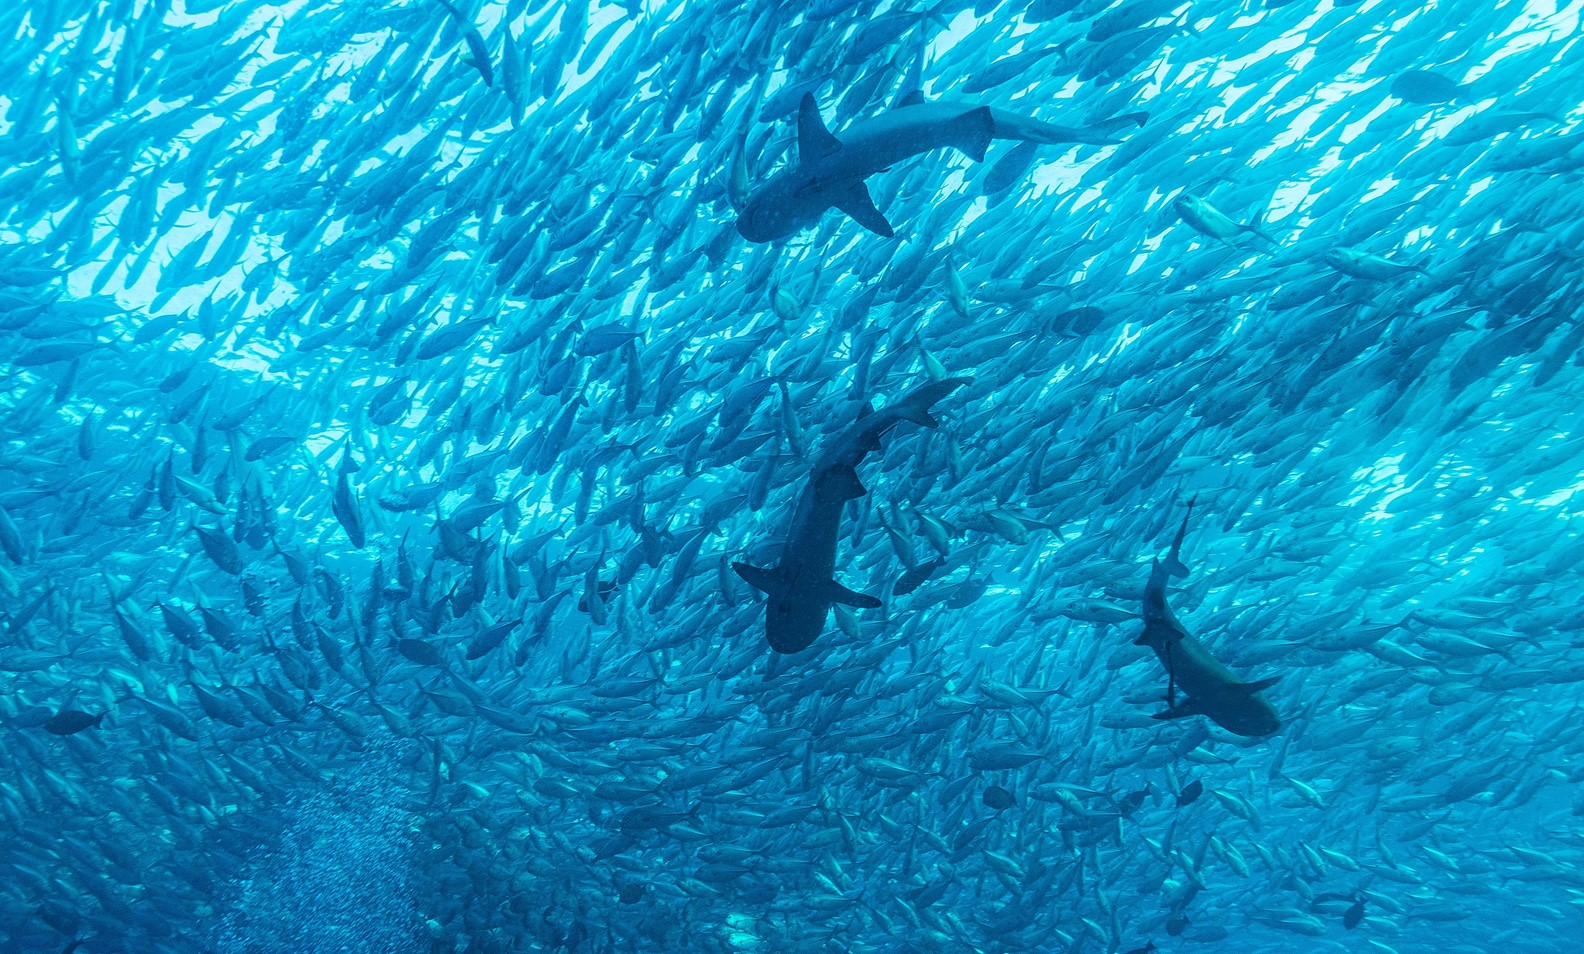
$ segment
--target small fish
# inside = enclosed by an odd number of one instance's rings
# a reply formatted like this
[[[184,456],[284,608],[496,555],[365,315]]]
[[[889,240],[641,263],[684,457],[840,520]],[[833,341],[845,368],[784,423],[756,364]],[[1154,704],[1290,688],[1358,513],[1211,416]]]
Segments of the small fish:
[[[939,557],[913,567],[903,573],[894,585],[892,591],[894,595],[906,595],[916,590],[944,565],[945,559]]]
[[[1322,259],[1334,269],[1350,276],[1371,281],[1385,281],[1398,278],[1408,272],[1416,272],[1429,276],[1429,272],[1421,266],[1395,262],[1383,257],[1351,248],[1335,248],[1325,254]]]
[[[998,812],[1013,808],[1016,804],[1016,798],[1010,791],[1000,786],[988,786],[981,795],[981,802],[988,807]]]
[[[102,712],[94,715],[78,710],[65,709],[58,712],[42,724],[42,728],[52,734],[62,736],[71,735],[90,728],[99,728],[106,713]]]
[[[1454,101],[1466,95],[1467,89],[1445,75],[1428,70],[1410,70],[1395,76],[1389,89],[1393,96],[1416,104],[1432,105]]]
[[[1258,214],[1251,222],[1240,224],[1210,203],[1207,199],[1190,192],[1186,192],[1173,200],[1173,208],[1182,219],[1198,232],[1232,246],[1232,239],[1246,232],[1257,236],[1273,246],[1281,243],[1265,230]]]
[[[1365,916],[1365,897],[1360,893],[1343,914],[1343,925],[1348,930],[1353,930],[1362,922]]]

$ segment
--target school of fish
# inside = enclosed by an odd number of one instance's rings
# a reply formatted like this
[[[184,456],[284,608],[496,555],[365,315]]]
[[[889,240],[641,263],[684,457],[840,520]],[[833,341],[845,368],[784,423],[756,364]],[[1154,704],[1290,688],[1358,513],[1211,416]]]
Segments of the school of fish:
[[[23,0],[0,8],[0,951],[29,952],[986,952],[1548,952],[1570,949],[1584,916],[1584,745],[1570,730],[1584,698],[1579,602],[1584,558],[1584,0],[1319,0],[817,0],[734,4],[681,0]]]

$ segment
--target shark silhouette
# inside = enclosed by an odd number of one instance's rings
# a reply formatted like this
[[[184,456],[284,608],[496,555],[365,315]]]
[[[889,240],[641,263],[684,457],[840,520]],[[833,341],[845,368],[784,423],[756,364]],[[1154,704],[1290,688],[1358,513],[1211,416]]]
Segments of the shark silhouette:
[[[946,378],[921,385],[897,402],[863,416],[836,439],[817,461],[801,494],[778,564],[768,569],[734,561],[733,568],[745,581],[767,595],[766,635],[773,650],[793,654],[807,648],[821,635],[833,603],[876,609],[882,604],[875,597],[850,590],[833,579],[840,520],[846,502],[866,494],[855,469],[866,455],[881,448],[880,438],[894,426],[905,421],[928,427],[939,426],[930,412],[931,406],[971,380],[967,378]]]
[[[1282,725],[1277,713],[1258,693],[1276,682],[1276,677],[1243,683],[1195,638],[1190,635],[1167,603],[1167,585],[1170,576],[1184,576],[1188,572],[1179,555],[1193,505],[1191,501],[1165,562],[1154,561],[1143,599],[1144,630],[1134,642],[1152,649],[1168,672],[1167,711],[1155,714],[1156,719],[1177,719],[1202,714],[1232,733],[1248,737],[1263,737],[1275,733]],[[1186,697],[1180,704],[1175,696],[1180,688]]]
[[[770,242],[815,225],[826,210],[835,207],[871,231],[890,238],[895,231],[876,205],[864,180],[912,156],[949,146],[981,162],[992,139],[1007,139],[1049,144],[1068,143],[1111,144],[1114,130],[1143,123],[1145,114],[1131,113],[1084,127],[1067,127],[1036,120],[986,106],[942,100],[928,102],[916,91],[881,115],[852,123],[838,138],[825,126],[812,93],[805,93],[798,108],[798,161],[774,176],[748,198],[736,223],[739,233],[750,242]]]

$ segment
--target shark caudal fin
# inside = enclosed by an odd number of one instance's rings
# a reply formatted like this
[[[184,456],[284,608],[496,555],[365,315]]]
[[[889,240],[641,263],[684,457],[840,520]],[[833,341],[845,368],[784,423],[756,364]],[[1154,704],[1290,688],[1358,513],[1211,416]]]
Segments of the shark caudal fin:
[[[995,133],[995,123],[989,107],[979,107],[963,114],[952,122],[952,145],[976,161],[983,161],[987,150]]]
[[[1189,572],[1187,567],[1181,559],[1180,553],[1186,530],[1196,499],[1192,497],[1187,505],[1183,520],[1175,537],[1169,554],[1165,563],[1170,574],[1174,576],[1186,576]]]
[[[800,101],[798,117],[798,158],[800,163],[809,163],[830,155],[841,149],[841,142],[826,127],[819,111],[818,105],[812,93],[805,93]]]
[[[732,568],[743,580],[756,589],[769,595],[774,596],[784,593],[786,586],[784,578],[779,568],[763,568],[733,561]]]
[[[1087,128],[1108,135],[1131,127],[1136,128],[1142,127],[1149,120],[1149,114],[1145,112],[1131,112],[1090,123]]]
[[[1080,144],[1101,145],[1116,144],[1122,141],[1115,134],[1131,127],[1141,127],[1148,119],[1148,113],[1135,112],[1101,120],[1075,127],[1029,118],[1019,117],[1009,123],[1008,128],[1001,131],[1003,137],[1020,139],[1026,142],[1047,145],[1065,145]]]
[[[872,596],[854,591],[833,580],[827,580],[822,586],[822,597],[832,603],[838,603],[859,608],[872,609],[879,608],[882,604],[880,600]]]
[[[896,405],[896,412],[902,419],[924,427],[935,428],[939,427],[939,421],[928,412],[932,406],[959,388],[972,382],[971,377],[953,377],[929,382],[913,390]]]
[[[834,199],[834,206],[869,231],[887,238],[894,236],[894,230],[884,215],[875,204],[867,186],[862,180],[858,180],[848,189]]]

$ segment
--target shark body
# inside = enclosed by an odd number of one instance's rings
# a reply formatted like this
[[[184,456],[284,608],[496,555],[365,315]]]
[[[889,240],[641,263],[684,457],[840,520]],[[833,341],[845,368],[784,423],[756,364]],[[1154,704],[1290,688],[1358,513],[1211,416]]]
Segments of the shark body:
[[[1168,578],[1188,573],[1179,556],[1189,516],[1185,515],[1166,562],[1155,561],[1143,598],[1144,630],[1134,643],[1150,647],[1169,672],[1168,709],[1153,716],[1158,719],[1176,719],[1203,714],[1230,732],[1247,737],[1263,737],[1273,734],[1282,726],[1279,716],[1258,693],[1276,682],[1274,677],[1253,682],[1243,682],[1192,636],[1178,619],[1167,603]],[[1186,697],[1179,705],[1175,695],[1179,688]]]
[[[765,568],[734,561],[733,568],[744,580],[767,595],[766,635],[773,651],[793,654],[809,647],[823,631],[833,603],[865,608],[878,608],[881,604],[875,597],[850,590],[833,579],[840,522],[845,503],[866,493],[855,468],[867,454],[881,447],[880,439],[890,428],[905,421],[928,427],[939,426],[930,413],[931,406],[970,380],[965,378],[948,378],[922,385],[894,404],[864,416],[840,435],[817,461],[800,495],[791,526],[777,566]]]
[[[799,103],[797,160],[750,195],[736,222],[739,233],[750,242],[770,242],[813,226],[830,207],[839,209],[870,231],[890,238],[895,232],[875,203],[864,180],[916,155],[950,147],[980,162],[993,138],[1042,143],[1114,144],[1113,131],[1143,122],[1143,114],[1130,114],[1085,127],[1067,127],[1036,120],[982,105],[942,100],[926,102],[920,93],[911,94],[886,113],[851,124],[838,139],[825,125],[813,95],[807,92]]]

